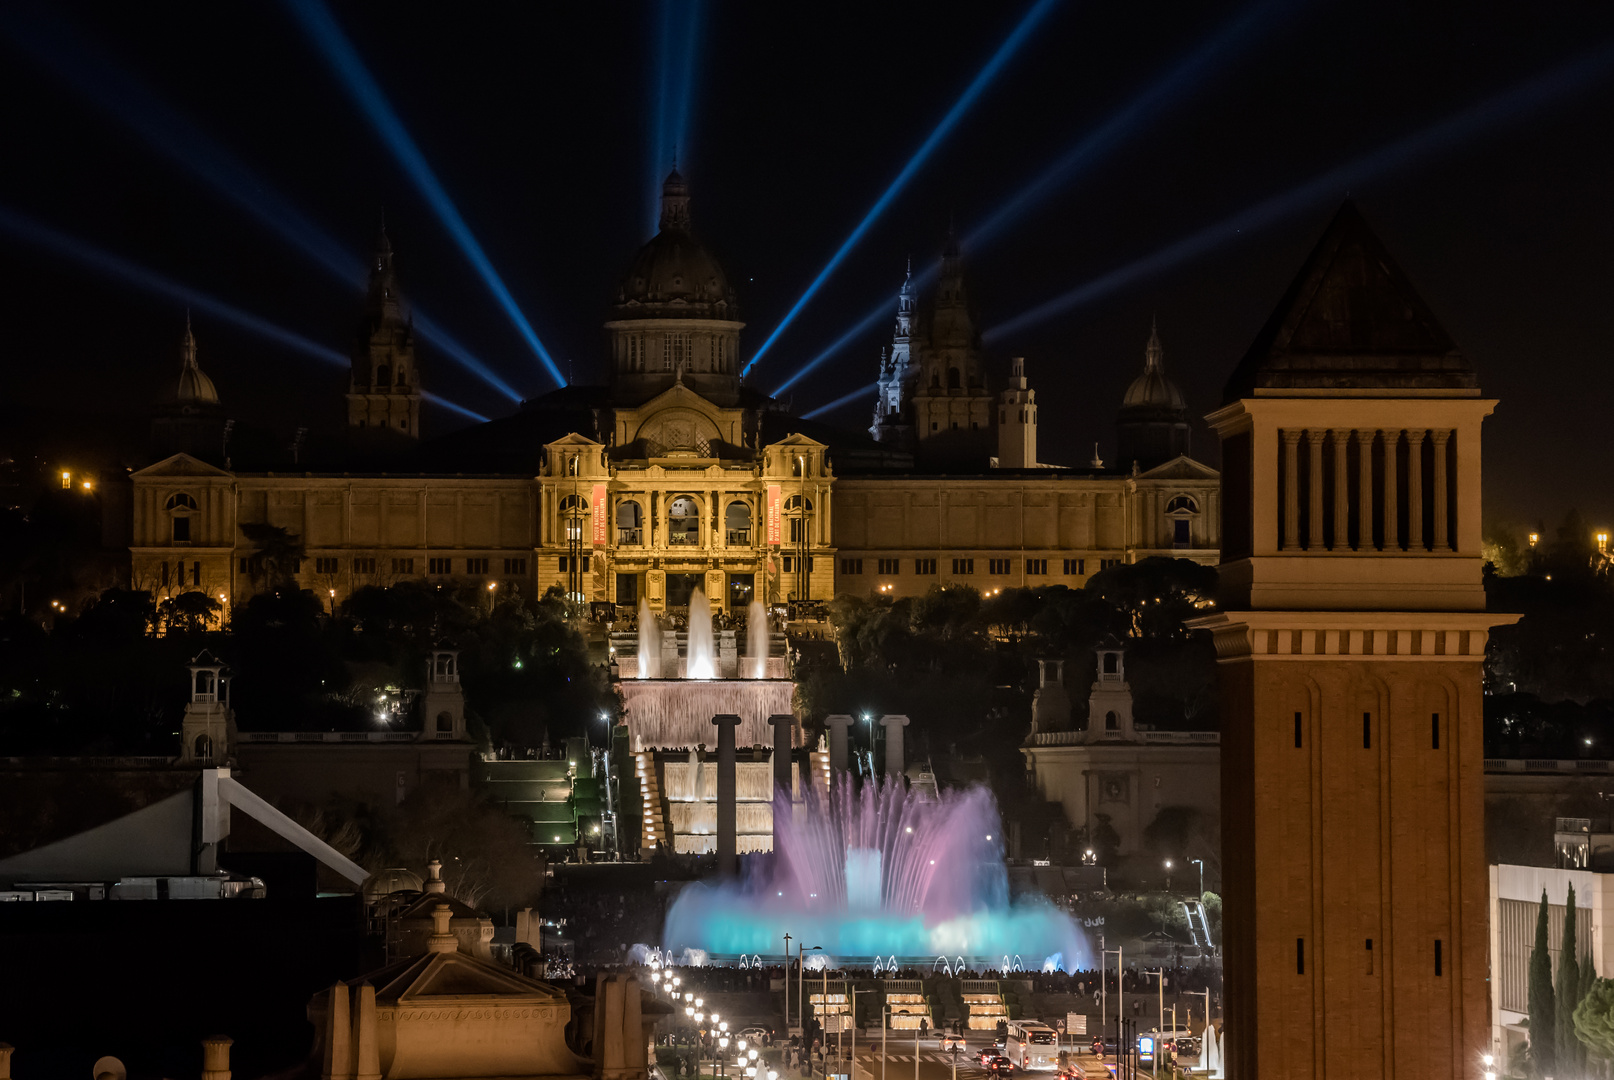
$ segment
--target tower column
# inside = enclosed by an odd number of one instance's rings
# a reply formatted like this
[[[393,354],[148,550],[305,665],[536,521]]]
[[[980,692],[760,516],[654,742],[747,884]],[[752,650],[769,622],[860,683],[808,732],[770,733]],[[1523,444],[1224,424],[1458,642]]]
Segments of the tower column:
[[[736,773],[736,729],[742,718],[732,714],[715,715],[711,721],[718,730],[717,753],[718,757],[716,821],[718,866],[720,874],[732,877],[737,871],[737,796]]]
[[[1408,503],[1409,507],[1408,540],[1408,550],[1419,550],[1424,548],[1422,527],[1423,521],[1422,474],[1422,445],[1425,435],[1424,429],[1412,429],[1407,432],[1409,447]]]
[[[1293,549],[1299,547],[1298,533],[1299,521],[1299,489],[1298,446],[1302,434],[1301,430],[1283,430],[1282,435],[1284,446],[1284,477],[1285,483],[1284,536],[1280,547]]]
[[[899,778],[903,775],[905,767],[904,739],[903,729],[911,722],[907,716],[899,715],[883,715],[880,722],[885,731],[885,750],[883,774],[888,781]]]
[[[1359,518],[1356,548],[1365,551],[1374,549],[1373,530],[1373,488],[1372,451],[1377,429],[1360,429],[1356,432],[1359,457],[1359,489],[1358,496]]]
[[[1325,545],[1323,528],[1324,504],[1322,448],[1327,434],[1325,430],[1314,429],[1307,431],[1309,460],[1309,515],[1306,546],[1308,550],[1321,550]]]
[[[1335,483],[1334,520],[1329,546],[1333,550],[1342,550],[1350,548],[1349,531],[1349,502],[1347,446],[1351,431],[1347,429],[1336,429],[1331,432],[1334,455],[1334,479]]]
[[[1400,430],[1386,429],[1382,432],[1384,436],[1384,550],[1393,551],[1400,548],[1398,521],[1398,461]]]
[[[770,716],[768,723],[774,729],[772,770],[774,787],[773,798],[773,814],[776,830],[782,818],[791,814],[793,797],[791,772],[792,735],[796,718],[788,713]]]
[[[853,721],[851,715],[832,715],[826,718],[826,722],[830,729],[830,764],[832,779],[836,775],[846,772],[848,765],[848,730]]]
[[[1433,449],[1433,545],[1435,550],[1443,552],[1450,550],[1448,534],[1447,446],[1452,432],[1447,429],[1433,429],[1431,433]]]

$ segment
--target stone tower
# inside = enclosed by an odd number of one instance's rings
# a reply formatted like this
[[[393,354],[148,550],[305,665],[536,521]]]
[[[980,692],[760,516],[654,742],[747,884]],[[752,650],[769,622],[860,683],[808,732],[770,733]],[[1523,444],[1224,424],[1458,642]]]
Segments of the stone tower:
[[[912,448],[913,428],[909,414],[909,403],[917,376],[917,369],[913,362],[912,345],[915,311],[915,300],[910,261],[899,295],[892,342],[888,355],[882,355],[876,408],[869,434],[877,441],[902,448]]]
[[[998,467],[1020,469],[1037,467],[1037,407],[1035,403],[1035,392],[1029,389],[1024,371],[1024,358],[1013,357],[1009,385],[1000,396],[998,411]]]
[[[1107,636],[1097,647],[1097,673],[1089,695],[1089,717],[1086,735],[1087,742],[1110,740],[1131,741],[1135,739],[1132,691],[1125,678],[1123,645],[1112,636]]]
[[[219,396],[212,381],[198,366],[197,346],[188,315],[181,351],[181,372],[159,400],[154,411],[151,430],[154,455],[158,460],[181,452],[215,464],[222,464],[225,458],[227,426]]]
[[[465,716],[465,701],[458,670],[458,650],[435,647],[429,652],[427,677],[423,701],[423,716],[422,739],[429,740],[463,741],[467,738]]]
[[[980,331],[967,294],[962,256],[955,238],[950,236],[942,259],[939,280],[914,341],[914,361],[918,369],[910,408],[919,455],[932,461],[978,461],[983,465],[992,448],[993,397],[987,388]]]
[[[1221,689],[1227,1075],[1238,1080],[1348,1076],[1473,1077],[1487,1042],[1487,892],[1482,775],[1482,671],[1488,627],[1504,620],[1484,613],[1480,526],[1480,428],[1496,402],[1481,397],[1475,373],[1352,205],[1343,206],[1228,383],[1224,405],[1209,418],[1223,445],[1222,612],[1199,622],[1214,631]]]
[[[179,760],[181,764],[209,766],[226,763],[230,754],[230,714],[224,665],[205,650],[190,663],[190,695],[183,714]]]
[[[412,324],[408,318],[397,285],[392,248],[384,228],[380,232],[371,268],[365,314],[353,360],[348,398],[348,428],[364,442],[381,443],[418,440],[421,391]]]

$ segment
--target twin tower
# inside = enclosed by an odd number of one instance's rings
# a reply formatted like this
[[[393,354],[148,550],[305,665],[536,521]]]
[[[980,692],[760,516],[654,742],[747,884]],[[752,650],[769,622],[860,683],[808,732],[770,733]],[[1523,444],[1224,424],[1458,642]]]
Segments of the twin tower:
[[[1478,1076],[1488,1033],[1488,946],[1482,762],[1482,672],[1488,628],[1511,617],[1486,615],[1481,552],[1481,424],[1496,402],[1482,398],[1474,372],[1352,206],[1344,206],[1228,383],[1224,405],[1208,417],[1223,445],[1222,611],[1198,624],[1214,632],[1223,702],[1222,759],[1226,1040],[1230,1078]]]

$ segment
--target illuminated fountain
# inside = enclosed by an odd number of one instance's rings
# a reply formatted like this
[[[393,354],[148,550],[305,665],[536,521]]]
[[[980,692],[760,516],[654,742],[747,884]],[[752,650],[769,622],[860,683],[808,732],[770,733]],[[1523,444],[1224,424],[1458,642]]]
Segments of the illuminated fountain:
[[[716,646],[713,629],[711,607],[703,591],[697,587],[690,598],[687,640],[685,678],[699,680],[710,680],[716,677]]]
[[[635,677],[639,679],[657,678],[661,675],[660,638],[660,629],[648,599],[641,599],[638,620],[638,646]]]
[[[1087,940],[1069,916],[1042,898],[1009,901],[998,814],[991,794],[982,787],[944,793],[939,799],[907,791],[901,784],[867,783],[859,790],[845,777],[830,795],[815,786],[790,818],[777,822],[773,858],[754,861],[744,882],[691,885],[681,893],[667,917],[663,944],[673,951],[699,950],[719,961],[745,954],[777,954],[787,931],[793,939],[819,945],[838,962],[865,963],[886,955],[926,966],[939,956],[964,957],[976,968],[1000,967],[1004,956],[1024,958],[1027,967],[1069,969],[1094,966]]]
[[[771,636],[769,630],[766,609],[760,600],[753,600],[748,608],[747,629],[747,678],[758,679],[766,679],[769,655],[771,650]]]

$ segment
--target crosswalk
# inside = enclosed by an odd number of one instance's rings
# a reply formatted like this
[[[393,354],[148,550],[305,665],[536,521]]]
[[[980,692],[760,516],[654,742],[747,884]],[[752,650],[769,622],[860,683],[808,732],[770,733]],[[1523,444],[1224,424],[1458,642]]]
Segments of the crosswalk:
[[[935,1052],[922,1052],[917,1056],[921,1062],[951,1064],[954,1059],[952,1055]],[[888,1062],[902,1062],[913,1063],[916,1055],[909,1053],[887,1052],[884,1059]],[[975,1064],[975,1055],[961,1053],[958,1060],[961,1067],[967,1064]],[[860,1060],[871,1058],[877,1062],[880,1058],[878,1051],[869,1054],[859,1051]]]

